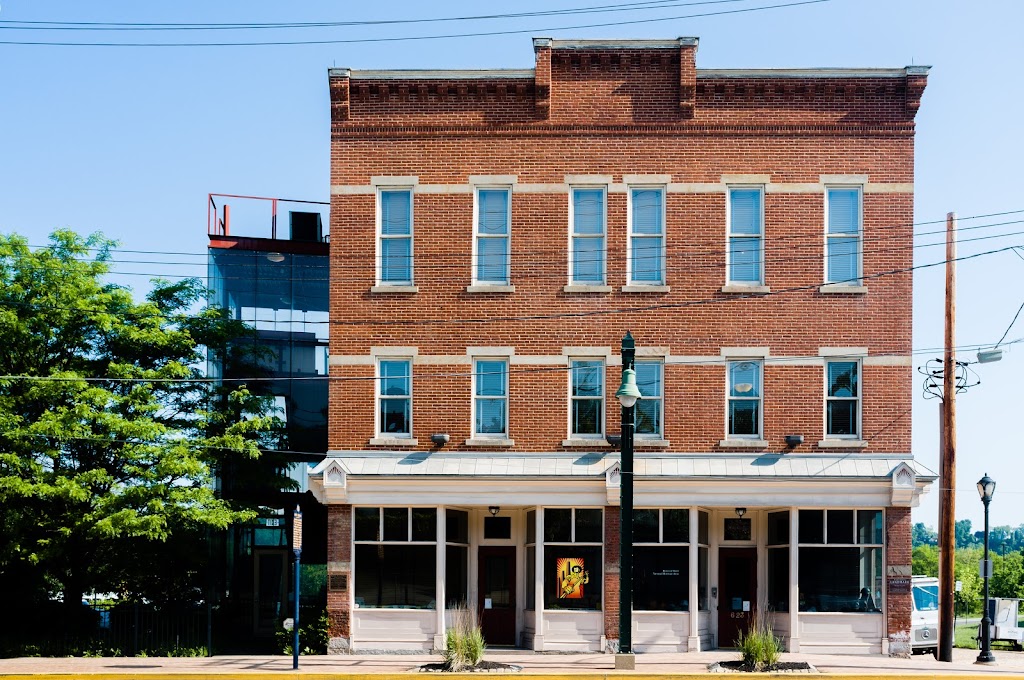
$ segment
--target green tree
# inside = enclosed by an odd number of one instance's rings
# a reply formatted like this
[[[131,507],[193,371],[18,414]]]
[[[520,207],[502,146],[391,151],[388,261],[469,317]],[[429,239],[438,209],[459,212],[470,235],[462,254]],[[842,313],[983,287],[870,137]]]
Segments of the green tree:
[[[971,521],[967,519],[956,521],[954,526],[956,546],[958,548],[965,548],[977,544],[977,540],[971,530]]]
[[[937,546],[927,545],[920,545],[913,548],[912,557],[912,574],[938,577],[938,566],[939,552]]]
[[[251,518],[253,513],[217,497],[212,481],[215,470],[238,461],[254,461],[274,434],[275,419],[263,415],[266,403],[241,387],[229,391],[203,382],[204,345],[214,352],[228,352],[228,339],[245,335],[246,327],[213,308],[192,312],[206,292],[196,279],[175,283],[155,280],[153,291],[138,304],[127,289],[105,282],[113,243],[97,235],[84,239],[68,231],[56,231],[47,247],[33,250],[18,236],[0,236],[0,385],[0,543],[0,582],[23,584],[14,597],[39,600],[61,594],[69,613],[77,609],[84,591],[112,591],[144,576],[137,571],[162,562],[161,547]]]
[[[913,525],[912,530],[912,546],[931,545],[937,545],[938,541],[937,533],[924,525],[924,523],[918,522]]]
[[[993,559],[993,576],[990,582],[990,597],[1024,598],[1024,556],[1020,553],[1011,553],[1004,556],[998,555],[990,555]]]

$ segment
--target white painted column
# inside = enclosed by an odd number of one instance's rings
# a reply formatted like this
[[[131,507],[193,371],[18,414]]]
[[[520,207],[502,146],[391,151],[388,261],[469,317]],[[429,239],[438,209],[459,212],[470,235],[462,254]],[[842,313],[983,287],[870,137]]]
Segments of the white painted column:
[[[535,545],[535,591],[534,612],[535,616],[534,651],[543,651],[544,647],[544,538],[543,534],[544,518],[544,507],[538,506],[535,513],[535,534],[536,538]]]
[[[789,602],[790,624],[790,636],[787,648],[788,652],[800,652],[800,631],[799,608],[800,595],[799,588],[799,509],[795,507],[790,507],[789,540]]]
[[[445,648],[446,629],[445,631],[446,576],[446,507],[442,505],[437,507],[436,534],[436,556],[435,593],[436,625],[433,646],[435,650],[441,650]]]
[[[687,652],[700,652],[699,621],[699,601],[700,597],[699,588],[699,509],[692,506],[689,510],[689,548],[688,552],[689,568],[689,627],[687,645]]]

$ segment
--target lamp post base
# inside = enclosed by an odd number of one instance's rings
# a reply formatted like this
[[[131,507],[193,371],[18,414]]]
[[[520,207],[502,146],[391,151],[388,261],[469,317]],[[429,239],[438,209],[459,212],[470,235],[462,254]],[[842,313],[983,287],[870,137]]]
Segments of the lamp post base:
[[[994,655],[991,651],[982,651],[978,656],[974,664],[981,665],[991,665],[996,664],[996,659]]]
[[[635,655],[632,653],[615,653],[615,670],[626,670],[631,671],[635,670]]]

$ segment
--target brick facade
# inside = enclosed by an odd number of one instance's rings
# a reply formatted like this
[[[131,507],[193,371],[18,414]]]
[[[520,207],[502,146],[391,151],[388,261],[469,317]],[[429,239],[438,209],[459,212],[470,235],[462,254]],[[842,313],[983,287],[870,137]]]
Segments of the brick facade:
[[[886,508],[886,566],[909,567],[912,563],[912,532],[911,509],[906,507]],[[887,634],[910,630],[911,623],[912,595],[909,589],[902,592],[889,589],[887,593]]]
[[[351,622],[352,600],[351,596],[352,572],[351,538],[352,534],[352,505],[330,504],[328,508],[327,551],[328,582],[327,601],[327,610],[330,623],[329,630],[329,651],[333,653],[346,651],[351,637]],[[343,581],[346,587],[342,588],[339,581]]]

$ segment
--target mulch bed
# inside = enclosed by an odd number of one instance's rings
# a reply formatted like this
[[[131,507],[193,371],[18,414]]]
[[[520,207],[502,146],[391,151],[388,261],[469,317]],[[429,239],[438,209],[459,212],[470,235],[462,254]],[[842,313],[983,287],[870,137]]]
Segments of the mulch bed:
[[[463,668],[460,672],[491,673],[512,673],[521,671],[523,667],[516,665],[483,660],[472,667]],[[443,663],[431,663],[420,666],[419,672],[450,672],[449,667]]]
[[[765,668],[760,672],[783,673],[817,673],[817,669],[805,662],[782,662]],[[724,661],[712,664],[707,668],[711,672],[759,672],[753,665],[746,664],[742,661]]]

